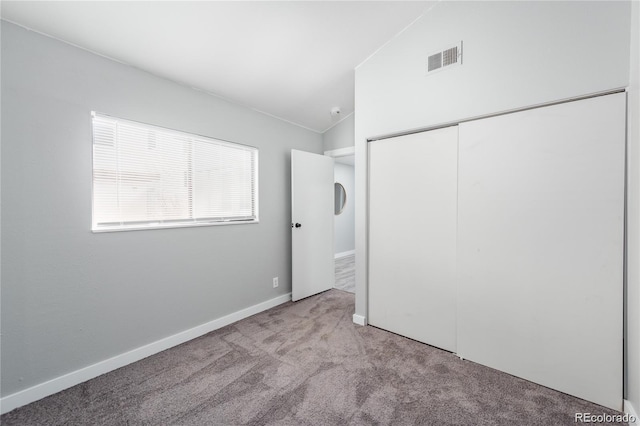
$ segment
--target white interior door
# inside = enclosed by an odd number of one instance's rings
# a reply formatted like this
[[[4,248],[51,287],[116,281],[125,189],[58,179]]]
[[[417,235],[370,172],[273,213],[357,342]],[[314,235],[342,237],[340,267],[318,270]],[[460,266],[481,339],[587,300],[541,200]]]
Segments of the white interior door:
[[[369,300],[369,324],[451,351],[456,351],[456,259],[457,153],[458,130],[456,126],[447,128],[371,142],[369,146],[370,158]]]
[[[458,276],[458,354],[465,358],[614,409],[622,408],[624,152],[625,142],[625,94],[615,94],[464,123],[459,125]]]
[[[330,157],[292,149],[291,155],[292,237],[292,300],[296,301],[332,288],[335,282],[334,259],[334,160]]]

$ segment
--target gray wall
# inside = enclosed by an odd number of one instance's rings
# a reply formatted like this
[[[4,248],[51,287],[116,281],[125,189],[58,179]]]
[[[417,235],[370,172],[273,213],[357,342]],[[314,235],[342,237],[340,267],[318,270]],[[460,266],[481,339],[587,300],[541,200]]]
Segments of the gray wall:
[[[354,146],[354,132],[355,114],[351,114],[333,127],[323,133],[323,141],[324,151],[329,151]]]
[[[378,135],[404,131],[624,87],[629,85],[630,18],[631,2],[439,2],[421,18],[356,69],[355,103],[357,112],[355,124],[356,172],[356,315],[366,317],[367,307],[367,138]],[[462,66],[425,76],[426,55],[460,40],[464,41]],[[634,300],[630,300],[630,311],[638,311],[637,273],[636,283],[629,282],[629,290],[635,292]],[[634,389],[634,402],[638,398],[638,374],[630,379],[629,387]],[[629,344],[635,351],[635,372],[638,368],[637,332]],[[607,52],[607,61],[596,60],[601,52]],[[628,221],[638,221],[638,209]],[[629,160],[638,168],[638,157]]]
[[[627,229],[627,266],[628,270],[627,281],[627,373],[627,398],[633,405],[637,414],[640,409],[640,2],[634,1],[632,5],[631,23],[630,78],[628,93],[628,131],[627,135],[628,153],[628,183],[627,194],[628,198]]]
[[[290,148],[322,153],[322,136],[303,129],[26,30],[3,21],[2,26],[2,297],[1,304],[2,344],[2,396],[7,395],[291,291],[290,198]],[[260,149],[260,224],[92,234],[91,228],[91,110],[152,124],[256,146]],[[272,289],[273,276],[280,276],[280,287]]]
[[[342,213],[339,215],[335,216],[334,236],[335,248],[335,254],[351,251],[355,249],[355,210],[354,203],[355,199],[354,195],[355,179],[354,166],[338,163],[336,162],[334,168],[334,176],[335,182],[341,183],[345,189],[347,196],[347,200]]]

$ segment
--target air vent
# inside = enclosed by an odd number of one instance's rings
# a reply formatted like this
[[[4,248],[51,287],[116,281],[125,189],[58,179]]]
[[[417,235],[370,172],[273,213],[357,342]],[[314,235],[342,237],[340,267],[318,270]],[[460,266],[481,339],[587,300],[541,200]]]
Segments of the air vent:
[[[435,52],[429,55],[427,61],[427,74],[429,74],[454,65],[460,65],[462,62],[462,40],[457,45]]]
[[[458,62],[458,47],[456,46],[442,52],[442,54],[443,60],[441,65],[446,66],[454,64]]]
[[[433,71],[442,67],[442,52],[439,52],[428,57],[428,70],[429,72]]]

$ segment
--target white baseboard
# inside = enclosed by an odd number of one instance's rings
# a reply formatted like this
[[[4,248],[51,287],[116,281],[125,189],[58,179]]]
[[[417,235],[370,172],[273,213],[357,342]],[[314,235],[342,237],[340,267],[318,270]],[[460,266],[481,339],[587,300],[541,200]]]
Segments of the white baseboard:
[[[358,325],[365,326],[366,324],[366,317],[357,314],[353,314],[353,322]]]
[[[106,373],[140,360],[218,329],[291,300],[291,292],[263,302],[206,323],[110,358],[26,389],[4,397],[0,399],[0,415],[12,410],[61,391]]]
[[[637,412],[634,408],[630,401],[626,400],[624,400],[624,407],[623,409],[626,414],[628,414],[630,419],[632,418],[635,420],[629,422],[629,426],[640,426],[640,417],[639,417]]]
[[[355,254],[355,250],[349,250],[351,251],[340,252],[342,253],[337,253],[334,255],[335,259],[341,258],[344,257]]]

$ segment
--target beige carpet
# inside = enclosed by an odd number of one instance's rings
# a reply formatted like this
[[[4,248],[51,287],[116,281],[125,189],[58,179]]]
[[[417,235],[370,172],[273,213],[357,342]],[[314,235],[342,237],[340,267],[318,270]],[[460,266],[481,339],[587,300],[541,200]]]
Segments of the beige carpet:
[[[299,302],[285,304],[11,412],[0,417],[1,425],[384,425],[573,425],[575,412],[614,413],[610,410],[458,358],[454,355],[373,327],[360,327],[352,323],[354,295],[340,290],[331,290]]]

